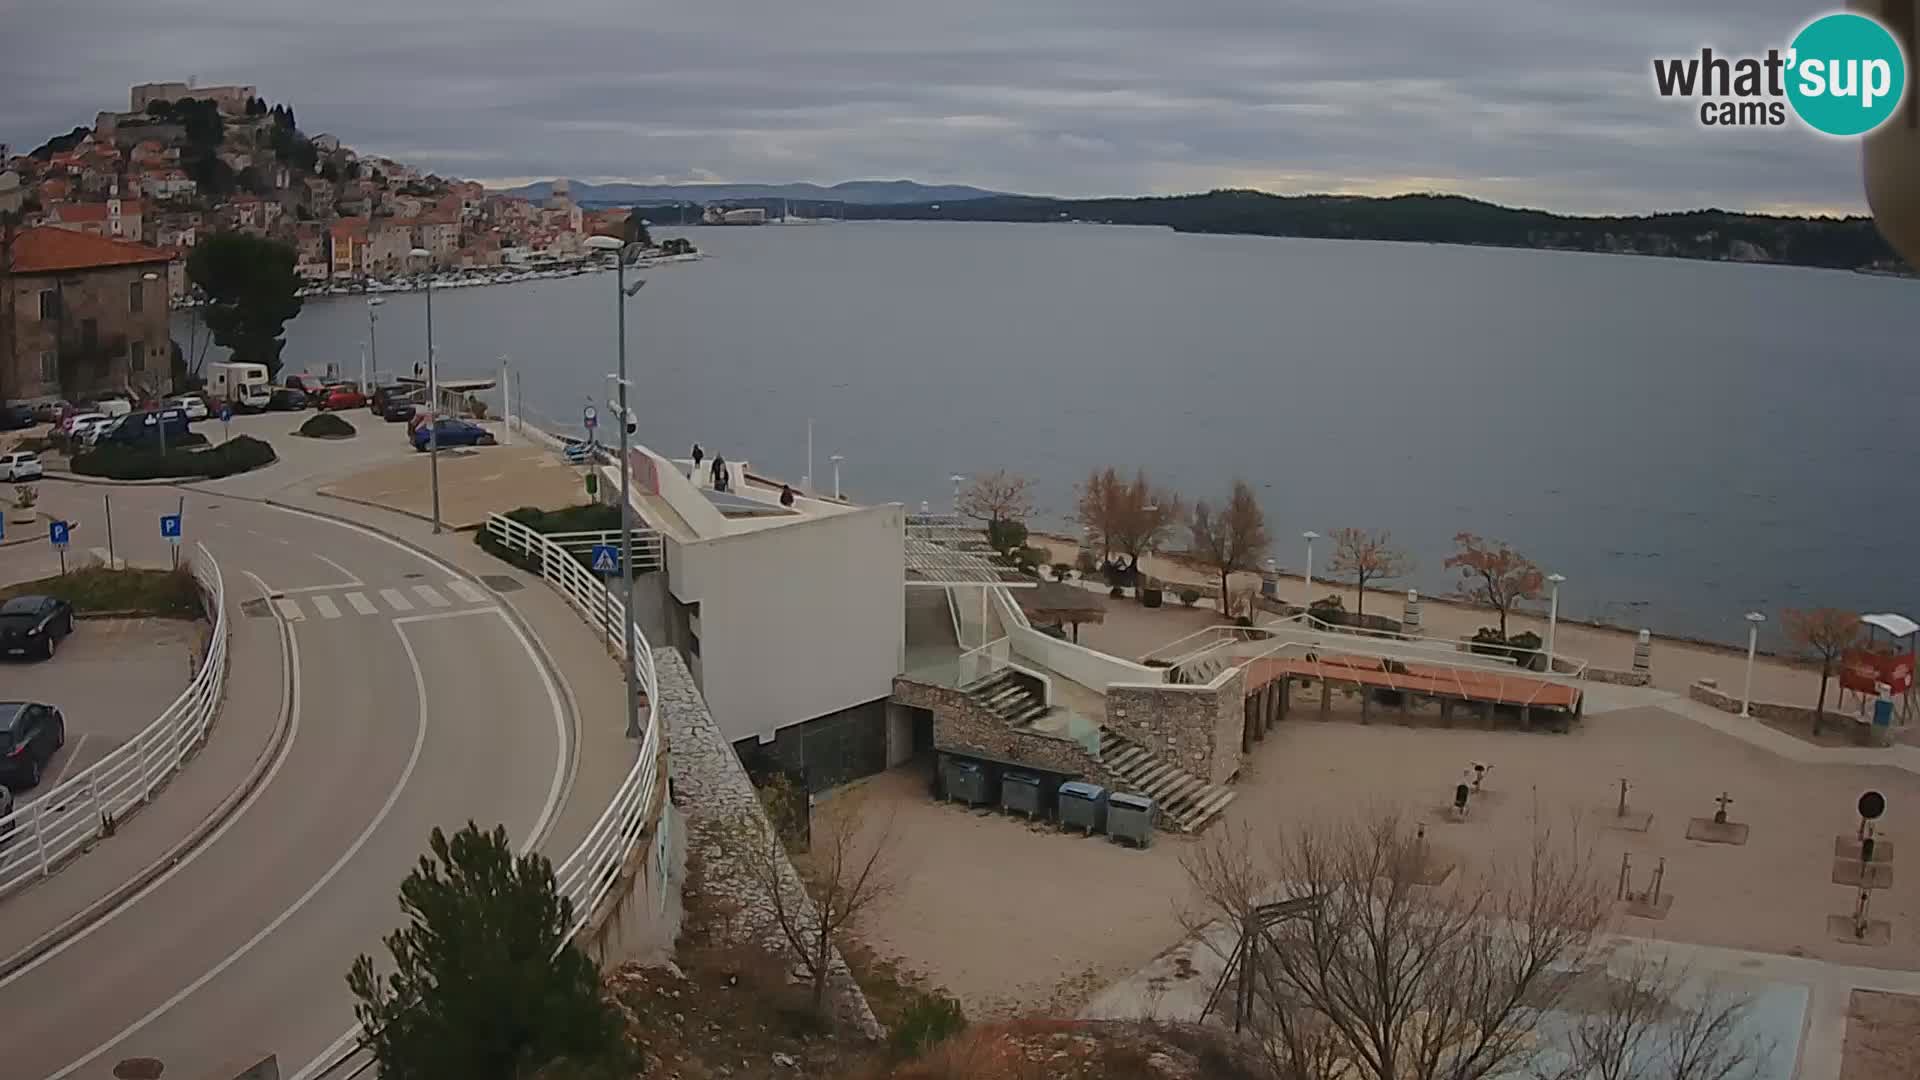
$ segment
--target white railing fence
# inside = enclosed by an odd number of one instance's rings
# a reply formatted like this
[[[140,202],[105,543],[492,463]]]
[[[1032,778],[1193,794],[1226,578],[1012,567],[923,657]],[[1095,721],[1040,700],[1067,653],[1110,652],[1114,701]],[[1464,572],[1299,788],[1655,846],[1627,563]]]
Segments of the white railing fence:
[[[604,544],[619,549],[621,533],[617,530],[560,532],[542,534],[548,541],[575,555],[589,555],[595,546]],[[664,565],[664,552],[662,537],[656,531],[637,529],[633,532],[632,543],[636,571],[660,570]]]
[[[229,630],[221,571],[204,545],[198,545],[189,562],[213,619],[205,657],[185,690],[143,730],[96,762],[45,790],[18,793],[22,801],[13,812],[0,817],[0,896],[50,874],[57,865],[114,829],[145,802],[201,744],[218,708],[224,687]]]
[[[663,741],[656,703],[656,673],[651,646],[637,625],[633,626],[635,672],[646,697],[642,719],[644,733],[637,759],[599,818],[573,852],[554,868],[559,891],[573,902],[575,921],[571,933],[579,934],[618,880],[619,872],[638,843],[653,807]],[[614,656],[622,657],[625,644],[620,629],[624,613],[621,601],[557,542],[501,514],[490,515],[485,528],[506,548],[539,559],[542,577],[566,598],[582,617],[602,634]]]

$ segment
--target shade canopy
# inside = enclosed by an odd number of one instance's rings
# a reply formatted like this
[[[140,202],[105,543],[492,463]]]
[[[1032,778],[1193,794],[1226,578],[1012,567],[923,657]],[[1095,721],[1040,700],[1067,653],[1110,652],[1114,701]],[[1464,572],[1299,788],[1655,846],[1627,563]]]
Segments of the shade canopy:
[[[1864,614],[1859,618],[1862,623],[1882,629],[1895,637],[1908,637],[1920,631],[1920,625],[1902,615],[1893,613]]]

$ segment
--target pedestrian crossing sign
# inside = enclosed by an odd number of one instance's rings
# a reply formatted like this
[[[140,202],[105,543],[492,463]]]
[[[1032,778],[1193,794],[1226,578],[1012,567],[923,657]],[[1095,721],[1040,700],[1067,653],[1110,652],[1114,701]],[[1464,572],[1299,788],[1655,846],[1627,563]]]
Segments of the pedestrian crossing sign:
[[[591,556],[591,566],[594,573],[607,574],[619,572],[619,556],[617,550],[613,545],[598,544],[593,546]]]

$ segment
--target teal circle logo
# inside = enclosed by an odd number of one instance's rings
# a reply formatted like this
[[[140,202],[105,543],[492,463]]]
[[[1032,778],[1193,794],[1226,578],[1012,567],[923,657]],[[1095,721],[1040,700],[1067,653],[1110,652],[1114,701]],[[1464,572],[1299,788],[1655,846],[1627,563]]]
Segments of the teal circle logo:
[[[1903,100],[1908,76],[1906,59],[1899,43],[1884,25],[1870,17],[1848,12],[1824,15],[1805,26],[1790,43],[1787,97],[1798,116],[1817,131],[1834,136],[1857,136],[1873,131],[1892,116]]]

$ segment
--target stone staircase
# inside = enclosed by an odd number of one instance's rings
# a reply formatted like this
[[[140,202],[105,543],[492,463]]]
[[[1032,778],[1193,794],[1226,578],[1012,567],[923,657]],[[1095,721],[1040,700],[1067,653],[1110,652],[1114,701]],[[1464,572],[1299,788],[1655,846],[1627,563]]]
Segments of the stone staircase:
[[[1217,648],[1200,656],[1183,662],[1173,670],[1173,683],[1200,685],[1210,682],[1230,665],[1232,658],[1225,648]]]
[[[1198,834],[1237,796],[1234,791],[1207,782],[1179,768],[1159,760],[1141,745],[1110,729],[1101,729],[1101,761],[1123,784],[1117,789],[1146,795],[1153,799],[1164,821],[1179,831]]]
[[[963,689],[974,701],[1014,726],[1029,723],[1046,715],[1051,710],[1032,680],[1010,668],[1004,668],[968,686]]]

